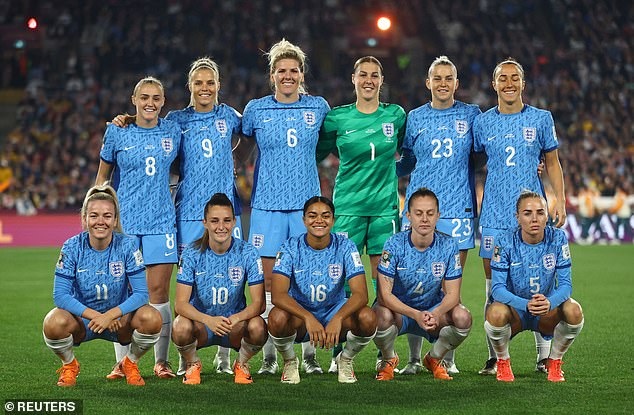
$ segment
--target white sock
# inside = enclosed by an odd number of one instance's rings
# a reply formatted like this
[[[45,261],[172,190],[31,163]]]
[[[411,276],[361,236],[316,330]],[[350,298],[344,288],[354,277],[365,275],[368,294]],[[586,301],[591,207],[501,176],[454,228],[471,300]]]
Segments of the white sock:
[[[290,336],[286,337],[281,337],[279,338],[272,336],[269,331],[269,339],[275,346],[275,347],[280,353],[285,361],[294,360],[296,356],[294,349],[294,342],[296,337],[296,333]]]
[[[303,342],[302,345],[302,354],[303,360],[310,360],[315,358],[316,348],[308,342]]]
[[[391,325],[391,326],[384,330],[377,330],[376,334],[374,337],[374,341],[377,347],[381,352],[383,359],[390,359],[395,356],[394,345],[396,339],[398,335],[398,330],[395,325]]]
[[[455,350],[466,338],[470,332],[470,328],[460,329],[450,325],[440,329],[438,339],[434,343],[429,353],[432,358],[437,359],[442,359],[445,354],[450,350]]]
[[[491,279],[485,279],[485,295],[486,293],[484,308],[484,318],[486,322],[486,314],[487,308],[490,303],[491,287]],[[487,334],[486,339],[489,355],[489,359],[496,358],[496,353],[488,335]]]
[[[548,358],[550,352],[551,346],[551,341],[546,339],[538,332],[533,332],[534,336],[537,353],[537,362],[542,360]]]
[[[569,324],[562,320],[557,325],[554,330],[551,353],[550,351],[550,359],[561,359],[582,329],[584,324],[583,318],[580,324],[574,325]]]
[[[421,362],[421,354],[423,339],[422,337],[411,333],[407,335],[409,350],[409,357],[408,362]]]
[[[262,349],[262,346],[253,345],[248,343],[243,337],[241,341],[241,346],[239,352],[238,360],[240,364],[244,364],[249,360]]]
[[[443,357],[443,361],[450,365],[455,364],[455,349],[453,350],[449,350]]]
[[[223,362],[230,361],[230,348],[229,348],[218,346],[218,349],[216,355],[219,361]]]
[[[511,328],[510,324],[506,324],[506,325],[502,327],[498,327],[492,326],[489,322],[485,320],[484,327],[488,338],[492,344],[496,355],[497,359],[509,359],[508,345],[511,335]]]
[[[115,352],[116,361],[119,362],[127,355],[130,347],[130,345],[122,345],[118,342],[114,342],[113,344]]]
[[[371,336],[365,337],[355,335],[349,330],[346,337],[346,343],[342,352],[341,357],[347,359],[352,360],[356,355],[372,341],[376,334],[376,330]]]
[[[198,341],[194,340],[195,341],[187,345],[182,346],[176,345],[176,347],[180,355],[185,361],[188,364],[194,363],[200,360],[197,354],[196,346]]]
[[[136,363],[152,346],[156,344],[160,337],[160,333],[154,334],[144,334],[139,332],[135,329],[132,334],[132,340],[130,344],[129,351],[127,355],[131,361]]]
[[[172,322],[172,314],[170,302],[168,301],[164,303],[156,304],[149,304],[160,312],[162,320],[162,327],[159,340],[156,343],[154,347],[155,357],[155,363],[162,361],[168,361]]]
[[[277,362],[277,354],[276,347],[273,342],[270,336],[262,349],[263,353],[263,361],[272,362]],[[268,316],[273,306],[271,299],[271,292],[265,292],[266,307],[265,311],[261,315],[268,325]]]
[[[73,336],[71,335],[65,338],[61,339],[49,339],[43,334],[44,339],[46,344],[50,350],[58,356],[59,356],[63,363],[64,364],[68,364],[72,362],[75,358],[73,347]]]

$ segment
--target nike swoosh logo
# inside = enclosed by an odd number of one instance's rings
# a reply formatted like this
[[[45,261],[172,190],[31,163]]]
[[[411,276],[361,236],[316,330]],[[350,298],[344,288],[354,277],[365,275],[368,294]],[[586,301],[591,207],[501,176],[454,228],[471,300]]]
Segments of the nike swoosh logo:
[[[397,270],[406,270],[409,268],[403,267],[397,267]]]
[[[196,277],[197,276],[202,275],[207,273],[204,271],[202,272],[195,272]]]
[[[359,130],[357,129],[353,130],[346,130],[345,134],[350,134]]]
[[[122,149],[125,151],[127,151],[136,147],[137,147],[137,145],[133,145],[135,146],[125,147]]]
[[[487,140],[487,141],[491,141],[495,139],[497,137],[493,136],[492,137],[488,137]]]
[[[459,241],[457,242],[462,243],[467,242],[469,239],[470,238],[465,238],[467,239],[459,239]]]
[[[272,118],[267,118],[269,119],[263,119],[262,122],[265,123],[272,121]]]
[[[297,273],[300,273],[306,271],[302,269],[300,270],[296,270],[293,272]]]
[[[88,271],[88,269],[77,269],[77,272],[80,273]]]
[[[163,254],[167,257],[168,256],[170,256],[176,253],[174,250],[173,252],[165,253]]]
[[[429,129],[425,128],[422,128],[424,129],[419,129],[418,132],[419,134]]]
[[[518,266],[522,264],[522,262],[515,262],[511,263],[511,266]]]
[[[189,128],[183,131],[182,130],[182,134],[184,134],[191,130],[191,128]]]

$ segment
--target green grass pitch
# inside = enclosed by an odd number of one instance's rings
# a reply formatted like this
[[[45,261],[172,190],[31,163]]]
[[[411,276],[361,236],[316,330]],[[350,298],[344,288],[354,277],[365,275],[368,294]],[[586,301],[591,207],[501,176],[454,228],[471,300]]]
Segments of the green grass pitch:
[[[82,367],[77,387],[65,389],[55,386],[60,362],[46,347],[42,340],[41,323],[44,316],[52,307],[53,269],[59,249],[0,248],[0,298],[2,335],[0,385],[2,399],[83,399],[84,414],[129,413],[150,414],[173,413],[294,413],[345,414],[390,413],[394,414],[421,413],[632,413],[634,409],[634,360],[632,356],[633,331],[631,302],[634,297],[633,266],[634,246],[573,246],[573,297],[582,304],[585,314],[585,328],[564,359],[567,382],[560,384],[548,383],[544,374],[534,373],[535,352],[532,334],[524,332],[511,342],[511,354],[516,381],[511,384],[497,383],[494,377],[481,377],[477,373],[486,358],[482,311],[484,292],[483,274],[477,252],[471,251],[464,274],[462,295],[465,304],[473,313],[474,325],[470,336],[455,354],[460,372],[451,382],[435,381],[429,373],[412,376],[397,376],[395,381],[380,383],[373,379],[376,350],[372,344],[357,357],[355,364],[358,383],[351,385],[339,385],[334,375],[303,375],[300,385],[282,385],[277,377],[254,375],[255,384],[246,386],[233,384],[231,376],[215,374],[212,362],[216,347],[202,350],[203,370],[202,385],[184,386],[179,379],[161,380],[150,375],[153,359],[151,351],[139,364],[147,383],[144,388],[131,388],[123,381],[107,381],[105,377],[114,362],[114,352],[109,342],[93,341],[75,349]],[[397,349],[403,365],[407,358],[406,337],[398,338]],[[330,361],[330,352],[319,350],[318,359],[326,370]],[[254,374],[260,364],[261,353],[251,361]],[[171,360],[177,362],[176,349],[171,346]],[[426,341],[422,351],[430,348]]]

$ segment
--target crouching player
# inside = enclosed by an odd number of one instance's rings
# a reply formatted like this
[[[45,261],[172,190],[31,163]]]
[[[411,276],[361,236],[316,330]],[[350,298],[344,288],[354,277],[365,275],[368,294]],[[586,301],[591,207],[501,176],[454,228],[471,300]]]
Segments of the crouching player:
[[[74,355],[73,346],[98,338],[131,345],[127,354],[118,364],[129,385],[144,386],[137,364],[142,355],[158,341],[162,324],[160,313],[148,305],[148,292],[143,259],[134,239],[123,234],[121,229],[119,205],[114,189],[109,186],[95,186],[88,191],[81,210],[82,225],[86,231],[69,239],[64,243],[56,266],[53,297],[56,307],[48,313],[44,320],[43,331],[45,343],[62,360],[63,365],[59,370],[58,386],[74,386],[81,367]]]
[[[392,380],[399,360],[394,350],[395,339],[399,335],[407,333],[422,336],[434,344],[423,360],[424,365],[436,379],[452,380],[441,362],[446,353],[457,348],[466,338],[471,328],[472,320],[469,310],[460,303],[460,292],[462,272],[458,245],[451,237],[434,231],[440,215],[438,199],[432,191],[426,188],[421,188],[412,194],[408,203],[407,216],[411,223],[411,230],[395,234],[386,242],[379,266],[378,301],[373,308],[377,316],[378,330],[374,340],[382,355],[382,360],[378,363],[376,379],[381,381]]]
[[[485,329],[497,356],[497,381],[513,382],[514,376],[511,368],[508,347],[509,340],[522,330],[531,330],[553,339],[547,366],[549,382],[565,382],[562,370],[562,357],[582,329],[585,320],[581,307],[571,296],[571,258],[566,235],[562,230],[547,226],[548,212],[546,202],[542,196],[533,192],[524,192],[519,196],[516,206],[516,215],[520,228],[505,232],[495,247],[491,263],[492,275],[492,302],[486,313]]]
[[[353,368],[353,358],[370,343],[376,332],[376,318],[372,310],[367,306],[368,298],[364,267],[354,242],[344,236],[331,233],[335,209],[331,201],[325,197],[314,196],[305,203],[303,210],[303,220],[307,233],[289,239],[282,245],[273,269],[272,300],[275,307],[270,312],[268,322],[271,339],[285,361],[281,382],[295,384],[300,382],[298,367],[299,363],[293,347],[295,341],[302,342],[310,341],[313,345],[329,349],[337,345],[345,336],[346,345],[336,359],[339,383],[353,383],[357,381]],[[344,286],[347,280],[351,292],[350,297],[346,298]]]
[[[266,323],[260,316],[265,308],[262,263],[256,248],[231,235],[236,221],[232,203],[224,193],[215,193],[204,207],[204,229],[203,236],[183,251],[178,271],[175,309],[178,315],[173,324],[172,338],[181,356],[187,363],[187,369],[183,379],[184,384],[199,384],[202,366],[196,350],[213,345],[235,348],[240,353],[233,366],[235,383],[248,384],[253,382],[247,362],[261,349],[267,339]],[[247,307],[244,291],[247,284],[252,302]]]

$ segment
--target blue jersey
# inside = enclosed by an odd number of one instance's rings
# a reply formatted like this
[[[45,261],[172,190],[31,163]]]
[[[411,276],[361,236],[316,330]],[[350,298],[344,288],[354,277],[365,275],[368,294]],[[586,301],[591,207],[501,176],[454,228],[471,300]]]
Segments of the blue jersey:
[[[176,196],[176,215],[179,220],[202,220],[204,216],[204,206],[214,193],[223,193],[233,201],[234,207],[240,203],[234,197],[234,165],[232,153],[232,136],[239,133],[241,128],[241,115],[234,109],[224,104],[214,106],[211,112],[203,113],[195,111],[193,107],[170,112],[165,119],[176,121],[184,132],[179,151],[180,179]]]
[[[192,292],[190,302],[197,310],[208,315],[228,317],[243,310],[246,306],[245,287],[263,283],[263,267],[257,249],[247,242],[232,237],[231,245],[227,252],[221,255],[215,253],[212,249],[208,248],[202,252],[197,248],[189,245],[184,251],[180,261],[177,278],[177,283],[188,285],[192,287]]]
[[[355,244],[349,239],[341,235],[330,233],[331,240],[329,245],[321,250],[316,250],[310,247],[306,240],[307,234],[289,238],[283,245],[278,253],[273,271],[290,279],[289,295],[302,307],[313,314],[321,314],[346,300],[344,285],[347,280],[359,275],[365,275],[365,271],[359,254]]]
[[[475,214],[475,193],[473,169],[470,157],[473,146],[473,120],[480,112],[478,106],[456,101],[452,107],[441,110],[435,109],[428,103],[411,111],[408,115],[403,149],[412,151],[416,158],[416,163],[407,188],[405,206],[413,193],[421,187],[427,187],[435,193],[439,200],[441,218],[473,218]]]
[[[169,188],[169,177],[170,167],[177,155],[181,139],[181,129],[176,122],[159,119],[158,125],[149,129],[141,128],[134,124],[121,128],[111,124],[107,127],[100,155],[101,159],[110,164],[116,164],[120,174],[119,185],[117,189],[120,205],[122,227],[127,234],[141,235],[174,233],[175,227],[175,211]]]
[[[409,306],[418,310],[428,310],[441,302],[444,296],[442,289],[442,281],[461,278],[462,274],[458,245],[452,237],[434,232],[432,244],[423,251],[419,251],[411,242],[411,230],[398,233],[390,237],[385,244],[383,253],[377,269],[380,273],[394,280],[392,292],[400,301]]]
[[[280,103],[271,96],[251,100],[244,109],[242,128],[244,135],[255,138],[259,152],[255,167],[251,206],[261,210],[300,210],[308,199],[321,193],[316,162],[316,147],[322,122],[330,109],[326,101],[321,97],[301,95],[299,100],[291,104]]]
[[[525,105],[521,112],[513,114],[503,114],[495,107],[476,117],[474,124],[474,149],[478,152],[487,152],[487,174],[481,211],[480,226],[499,229],[513,229],[517,224],[515,213],[517,200],[522,190],[529,190],[545,196],[541,180],[537,173],[537,168],[543,153],[552,151],[558,148],[558,144],[553,119],[550,112]]]
[[[571,294],[571,256],[566,235],[563,230],[547,226],[545,232],[543,241],[533,245],[523,242],[520,229],[516,228],[503,233],[496,244],[491,261],[492,277],[492,287],[491,294],[494,300],[524,311],[533,295],[540,293],[547,297],[551,304],[551,309],[555,308],[568,299]]]
[[[113,233],[113,238],[109,246],[104,251],[97,251],[90,246],[88,232],[83,232],[65,241],[56,266],[55,273],[56,280],[54,294],[55,302],[58,307],[63,308],[76,315],[81,316],[86,307],[103,313],[119,305],[123,315],[133,311],[147,302],[147,286],[145,278],[145,268],[142,256],[137,246],[136,239],[119,233]],[[140,292],[135,293],[138,298],[127,301],[130,296],[129,287],[131,283],[133,287],[140,287]]]

